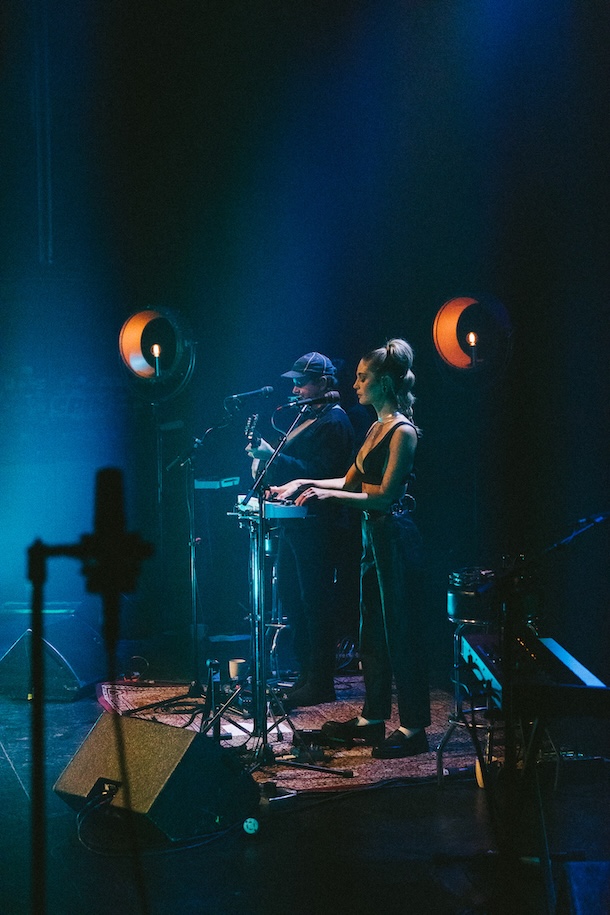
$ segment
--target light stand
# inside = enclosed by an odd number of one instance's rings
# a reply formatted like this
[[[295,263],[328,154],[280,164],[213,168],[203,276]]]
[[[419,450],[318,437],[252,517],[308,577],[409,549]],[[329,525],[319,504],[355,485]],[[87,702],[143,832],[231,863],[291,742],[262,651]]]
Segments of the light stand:
[[[195,364],[196,346],[186,322],[167,307],[145,308],[131,315],[122,326],[119,336],[119,353],[137,393],[152,405],[156,439],[156,497],[158,538],[161,554],[161,567],[164,572],[163,463],[160,422],[158,414],[159,404],[172,399],[184,389],[193,374]],[[224,428],[228,422],[208,428],[201,439],[195,438],[187,451],[174,459],[164,470],[168,473],[176,467],[184,468],[186,505],[188,514],[190,607],[192,634],[192,678],[187,694],[171,699],[172,704],[184,698],[202,698],[207,695],[201,679],[198,645],[197,606],[196,554],[193,456],[197,448],[202,446],[207,435],[215,429]],[[127,711],[133,714],[160,704],[153,704]],[[209,696],[201,710],[207,715]]]
[[[162,432],[183,427],[181,422],[161,422],[160,406],[170,401],[183,391],[193,375],[196,357],[196,345],[190,327],[183,317],[167,307],[147,307],[127,317],[120,330],[118,340],[119,354],[131,386],[139,398],[148,403],[151,409],[151,417],[154,425],[156,464],[155,522],[157,550],[155,575],[159,578],[155,599],[164,601],[167,597],[165,576],[166,568],[164,506],[163,447]]]

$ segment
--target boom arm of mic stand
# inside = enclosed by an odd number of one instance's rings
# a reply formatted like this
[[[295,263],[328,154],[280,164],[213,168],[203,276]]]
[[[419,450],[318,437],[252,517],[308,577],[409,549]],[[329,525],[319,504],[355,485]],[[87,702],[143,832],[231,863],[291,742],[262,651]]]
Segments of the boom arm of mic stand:
[[[201,438],[194,437],[191,446],[183,452],[175,457],[165,469],[167,473],[177,466],[184,467],[192,458],[196,450],[203,445],[208,434],[213,431],[225,428],[229,426],[230,422],[219,423],[208,428],[203,434]]]
[[[605,521],[610,518],[610,512],[606,512],[595,516],[583,519],[577,523],[577,525],[569,535],[546,548],[543,552],[545,554],[562,547],[570,543],[578,536],[597,524]]]

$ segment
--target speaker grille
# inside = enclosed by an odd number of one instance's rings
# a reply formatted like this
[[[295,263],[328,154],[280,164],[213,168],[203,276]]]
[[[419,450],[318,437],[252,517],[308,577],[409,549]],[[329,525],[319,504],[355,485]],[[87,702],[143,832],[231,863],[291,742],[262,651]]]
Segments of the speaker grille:
[[[261,797],[257,784],[243,769],[234,752],[218,745],[213,739],[193,731],[146,720],[104,713],[100,718],[54,786],[54,791],[71,807],[80,811],[93,799],[96,788],[104,782],[120,783],[110,803],[110,808],[125,810],[127,803],[117,746],[117,727],[121,727],[130,792],[131,810],[144,830],[151,827],[173,841],[199,836],[222,830],[241,821],[256,811]]]

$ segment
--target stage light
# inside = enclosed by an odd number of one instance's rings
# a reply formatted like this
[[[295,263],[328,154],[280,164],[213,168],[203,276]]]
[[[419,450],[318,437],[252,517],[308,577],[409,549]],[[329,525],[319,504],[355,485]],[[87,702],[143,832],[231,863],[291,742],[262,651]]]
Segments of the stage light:
[[[456,374],[474,373],[488,375],[496,372],[507,361],[512,343],[512,327],[507,311],[501,303],[489,297],[474,298],[463,296],[446,301],[436,315],[433,326],[433,338],[435,347],[444,364]]]
[[[190,380],[195,364],[195,346],[185,322],[168,308],[147,308],[132,315],[124,322],[119,335],[119,351],[124,365],[131,377],[138,393],[153,403],[164,401],[178,394]]]
[[[433,327],[433,336],[436,349],[443,360],[449,365],[458,369],[466,369],[471,368],[471,357],[461,346],[457,331],[459,319],[465,310],[477,301],[471,298],[463,297],[450,300],[443,305],[436,315]]]

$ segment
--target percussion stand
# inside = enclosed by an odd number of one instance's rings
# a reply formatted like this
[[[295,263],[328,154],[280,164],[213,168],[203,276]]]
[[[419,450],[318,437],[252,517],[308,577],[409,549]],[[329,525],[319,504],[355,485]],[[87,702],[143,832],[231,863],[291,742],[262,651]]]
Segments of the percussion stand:
[[[259,472],[250,490],[244,498],[243,504],[247,505],[252,498],[257,497],[258,511],[254,517],[247,518],[250,530],[251,600],[251,619],[254,668],[252,697],[253,701],[253,726],[252,737],[257,738],[258,742],[253,769],[275,764],[279,764],[319,771],[342,777],[353,777],[352,770],[332,769],[310,763],[302,763],[294,760],[278,759],[269,746],[268,735],[270,730],[277,729],[282,721],[286,721],[292,732],[294,738],[298,739],[297,731],[279,699],[267,682],[266,633],[266,604],[265,541],[268,531],[265,513],[264,484],[268,470],[282,450],[290,434],[307,408],[304,404],[299,410],[288,430],[283,434],[269,459]],[[274,725],[267,727],[267,694],[271,694],[272,702],[280,711],[279,717],[271,710]]]

